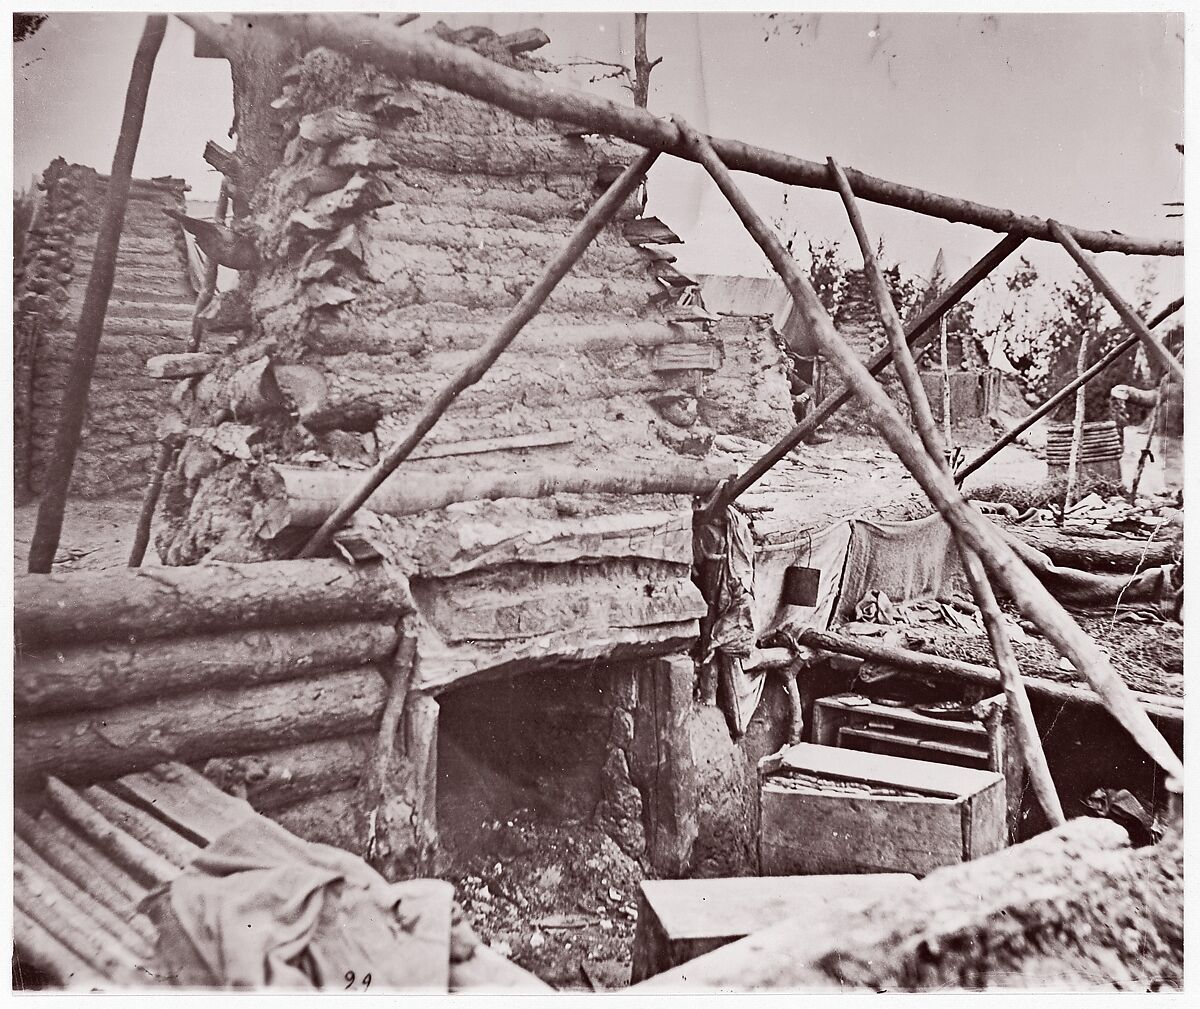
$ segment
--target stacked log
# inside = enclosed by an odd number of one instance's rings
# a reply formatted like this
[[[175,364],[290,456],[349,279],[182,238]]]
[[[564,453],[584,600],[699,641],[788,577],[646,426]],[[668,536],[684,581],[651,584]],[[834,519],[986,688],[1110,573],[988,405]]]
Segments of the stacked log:
[[[225,789],[247,797],[260,809],[279,810],[322,793],[354,787],[383,707],[400,618],[414,609],[405,579],[380,563],[355,569],[331,560],[301,561],[19,576],[16,583],[15,776],[19,790],[39,789],[49,776],[83,786],[174,760],[190,762]]]

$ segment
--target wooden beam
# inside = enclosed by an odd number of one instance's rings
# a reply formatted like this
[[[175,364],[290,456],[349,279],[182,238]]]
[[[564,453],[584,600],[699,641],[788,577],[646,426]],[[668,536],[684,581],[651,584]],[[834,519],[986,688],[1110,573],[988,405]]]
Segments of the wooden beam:
[[[54,444],[53,455],[47,471],[28,558],[28,572],[49,573],[59,544],[70,482],[86,416],[89,393],[113,283],[135,156],[138,146],[154,64],[166,30],[167,18],[163,15],[148,15],[135,56],[93,258],[93,264],[82,303]]]
[[[1184,374],[1183,366],[1150,331],[1145,323],[1099,270],[1092,259],[1084,253],[1074,233],[1055,221],[1050,219],[1047,223],[1052,234],[1077,263],[1093,284],[1110,303],[1126,325],[1141,341],[1149,354],[1182,382]]]
[[[388,449],[366,477],[334,510],[299,553],[300,558],[313,558],[324,548],[330,537],[366,501],[409,455],[449,408],[462,391],[479,381],[530,320],[534,317],[556,287],[641,182],[658,155],[654,152],[646,152],[637,158],[591,207],[577,226],[566,246],[555,255],[537,282],[527,290],[493,338],[476,352],[472,359],[446,383],[413,421],[404,437]]]
[[[1080,386],[1090,381],[1138,345],[1139,337],[1131,336],[1116,346],[1086,371],[1071,381],[1030,414],[1011,428],[992,445],[954,473],[955,482],[960,485],[965,478],[977,470],[1042,418],[1051,412]],[[1149,328],[1154,328],[1183,306],[1184,298],[1180,297],[1161,311],[1147,324]]]
[[[262,15],[255,21],[291,38],[306,38],[398,75],[431,81],[529,118],[550,118],[630,141],[645,148],[695,160],[673,123],[640,109],[556,84],[545,84],[531,75],[501,65],[425,33],[405,33],[372,19],[351,15]],[[850,169],[846,172],[859,198],[998,232],[1019,234],[1045,241],[1054,240],[1044,219],[898,184]],[[787,184],[830,190],[833,186],[825,165],[736,141],[714,138],[710,141],[725,164],[733,170],[750,172]],[[1183,242],[1137,238],[1106,231],[1072,230],[1085,249],[1144,255],[1183,255]],[[200,15],[176,15],[198,31],[207,32],[220,25]]]
[[[981,558],[1020,609],[1080,672],[1103,699],[1116,719],[1166,772],[1182,779],[1183,765],[1096,643],[1086,634],[1001,537],[998,530],[962,497],[952,479],[927,457],[919,440],[909,429],[888,396],[855,353],[837,333],[811,285],[771,229],[747,201],[712,148],[699,134],[689,133],[691,147],[785,283],[799,311],[819,345],[854,390],[868,416],[950,526]]]

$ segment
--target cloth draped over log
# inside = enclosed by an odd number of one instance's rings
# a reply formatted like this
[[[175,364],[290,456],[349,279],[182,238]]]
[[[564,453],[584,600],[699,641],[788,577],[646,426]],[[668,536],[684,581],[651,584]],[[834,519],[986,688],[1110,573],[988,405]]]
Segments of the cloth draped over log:
[[[264,817],[253,817],[213,841],[180,876],[145,897],[144,906],[159,929],[156,971],[182,987],[285,988],[345,988],[351,970],[359,980],[371,973],[371,987],[411,990],[414,986],[414,965],[440,957],[447,973],[449,935],[438,936],[418,927],[420,915],[443,902],[447,926],[454,888],[436,879],[390,885],[358,857],[333,847],[303,841]],[[414,884],[437,891],[414,895]],[[428,976],[428,966],[415,971]]]
[[[952,530],[938,514],[907,522],[848,518],[781,543],[755,546],[747,517],[731,508],[728,537],[716,523],[698,529],[698,555],[717,566],[715,595],[710,599],[711,630],[704,662],[716,662],[726,685],[721,700],[734,737],[744,734],[762,696],[766,672],[744,669],[745,661],[759,643],[789,643],[793,648],[804,629],[828,630],[833,623],[855,620],[858,603],[875,592],[898,604],[968,594]],[[1178,619],[1182,605],[1182,565],[1167,565],[1134,574],[1097,574],[1056,565],[1046,555],[1002,528],[1002,534],[1030,569],[1062,603],[1080,610],[1151,607]],[[810,608],[782,602],[786,569],[793,564],[820,570],[818,601]]]

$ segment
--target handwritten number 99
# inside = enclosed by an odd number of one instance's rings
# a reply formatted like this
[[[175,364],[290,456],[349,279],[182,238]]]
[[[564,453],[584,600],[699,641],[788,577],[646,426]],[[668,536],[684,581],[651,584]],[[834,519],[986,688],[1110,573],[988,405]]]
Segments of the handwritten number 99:
[[[343,975],[346,982],[346,990],[352,987],[356,979],[356,975],[354,971],[348,971]],[[364,990],[369,989],[372,978],[372,974],[368,972],[361,978],[361,983]]]

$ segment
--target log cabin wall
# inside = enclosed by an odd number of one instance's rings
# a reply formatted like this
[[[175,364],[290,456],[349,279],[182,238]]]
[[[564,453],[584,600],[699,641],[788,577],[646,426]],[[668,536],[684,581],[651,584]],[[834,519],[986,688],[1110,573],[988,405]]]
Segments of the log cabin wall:
[[[18,798],[34,799],[47,775],[80,785],[106,780],[168,760],[187,762],[227,791],[246,797],[256,809],[288,822],[289,812],[321,798],[354,789],[369,761],[398,642],[398,623],[413,608],[405,579],[380,563],[357,570],[337,561],[317,560],[17,576],[16,627],[14,766]],[[354,824],[343,826],[342,839],[353,838]]]
[[[243,227],[257,238],[263,264],[242,274],[242,341],[209,382],[222,380],[245,364],[267,358],[297,405],[291,417],[253,418],[254,430],[223,451],[212,437],[192,437],[167,485],[165,533],[158,544],[168,564],[193,563],[204,557],[244,560],[287,554],[301,537],[262,532],[261,503],[273,490],[271,463],[338,472],[345,481],[374,461],[441,386],[497,328],[604,188],[636,153],[632,147],[582,135],[551,122],[527,120],[435,86],[397,81],[318,47],[286,73],[275,113],[283,155],[265,173]],[[715,431],[705,414],[706,399],[730,374],[706,313],[673,306],[679,277],[661,244],[679,240],[657,222],[641,220],[635,198],[593,244],[536,317],[484,377],[459,397],[400,473],[460,475],[619,464],[690,467],[708,456]],[[565,515],[606,514],[691,504],[626,490],[606,501],[598,493],[556,495]],[[198,398],[184,408],[187,427],[212,431],[231,418],[228,401]],[[442,448],[501,438],[542,442],[433,458]],[[788,405],[781,401],[779,427],[792,421]]]
[[[148,357],[186,349],[195,295],[188,277],[182,233],[161,212],[162,208],[183,209],[185,184],[179,179],[134,180],[131,187],[114,284],[90,395],[81,448],[74,469],[71,494],[88,498],[140,495],[155,451],[157,425],[168,403],[169,387],[144,375]],[[40,491],[42,477],[51,457],[61,404],[108,181],[93,169],[56,159],[43,174],[41,209],[27,239],[14,290],[14,376],[15,460],[18,494]]]

